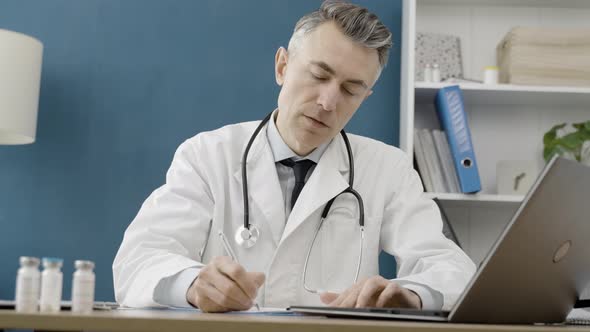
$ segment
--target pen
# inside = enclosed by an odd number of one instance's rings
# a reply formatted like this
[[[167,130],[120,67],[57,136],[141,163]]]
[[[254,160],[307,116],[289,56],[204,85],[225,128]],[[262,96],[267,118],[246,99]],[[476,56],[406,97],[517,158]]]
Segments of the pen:
[[[199,252],[199,256],[202,262],[203,259],[203,256],[207,246],[213,225],[212,224],[213,220],[211,219],[209,222],[209,226],[206,237],[205,242],[203,246]]]
[[[233,251],[227,240],[227,239],[223,231],[219,230],[218,234],[222,242],[223,246],[225,250],[230,256],[232,260],[238,263],[237,257],[235,253]],[[254,305],[259,312],[260,308],[257,302],[255,300]]]

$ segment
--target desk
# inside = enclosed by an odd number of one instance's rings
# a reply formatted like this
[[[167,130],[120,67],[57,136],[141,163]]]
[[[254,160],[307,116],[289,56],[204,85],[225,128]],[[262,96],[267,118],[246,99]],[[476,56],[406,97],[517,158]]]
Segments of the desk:
[[[87,315],[74,314],[70,312],[62,312],[55,314],[25,314],[17,313],[11,310],[0,310],[0,330],[11,328],[48,330],[57,331],[81,331],[81,330],[126,332],[131,331],[174,331],[178,332],[187,331],[235,331],[244,332],[255,331],[259,332],[270,331],[288,332],[293,331],[335,331],[339,332],[360,331],[366,332],[381,331],[405,331],[428,332],[463,331],[501,331],[505,332],[518,331],[541,331],[545,332],[569,330],[582,331],[590,331],[590,327],[564,326],[488,325],[433,323],[426,323],[378,320],[329,319],[321,317],[303,316],[273,316],[218,314],[203,314],[186,311],[162,310],[127,310],[97,311]]]

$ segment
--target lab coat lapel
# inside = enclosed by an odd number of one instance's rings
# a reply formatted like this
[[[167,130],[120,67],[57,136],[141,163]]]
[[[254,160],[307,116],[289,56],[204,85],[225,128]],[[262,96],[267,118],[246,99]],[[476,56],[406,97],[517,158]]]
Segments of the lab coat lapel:
[[[261,223],[266,222],[271,230],[274,243],[278,245],[285,223],[285,213],[283,196],[279,182],[273,155],[267,138],[265,126],[257,136],[252,145],[246,162],[247,164],[248,197],[250,205],[250,224],[257,225],[262,230]],[[240,157],[240,166],[233,176],[239,181],[241,187],[242,182],[241,161]],[[263,214],[262,216],[253,212],[253,202]],[[244,152],[247,144],[246,141],[242,150]]]
[[[348,174],[348,164],[345,146],[340,136],[336,136],[332,141],[322,156],[319,162],[301,192],[287,222],[281,241],[285,240],[287,237],[313,213],[319,208],[324,206],[328,201],[340,193],[348,187],[348,183],[345,176]]]

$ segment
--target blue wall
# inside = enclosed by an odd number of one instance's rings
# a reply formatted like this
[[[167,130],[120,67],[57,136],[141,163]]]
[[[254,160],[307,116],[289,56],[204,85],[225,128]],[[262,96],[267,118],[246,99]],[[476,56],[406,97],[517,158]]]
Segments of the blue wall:
[[[1,0],[0,5],[0,28],[18,31],[37,37],[44,43],[44,54],[37,138],[37,142],[27,146],[0,146],[0,299],[14,297],[14,284],[19,255],[64,257],[64,298],[69,299],[74,259],[90,259],[97,263],[97,300],[113,300],[111,265],[125,230],[146,197],[162,183],[175,149],[183,140],[199,132],[216,128],[226,124],[261,118],[275,107],[278,90],[274,80],[273,62],[276,49],[287,43],[296,19],[319,6],[319,0],[196,1],[192,0]],[[347,130],[397,145],[399,104],[401,0],[357,1],[377,13],[393,32],[395,45],[390,60],[375,91],[351,121]]]

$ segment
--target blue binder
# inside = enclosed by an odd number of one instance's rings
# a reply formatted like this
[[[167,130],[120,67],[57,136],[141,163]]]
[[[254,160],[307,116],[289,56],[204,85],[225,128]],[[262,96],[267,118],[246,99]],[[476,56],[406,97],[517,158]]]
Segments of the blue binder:
[[[453,161],[459,181],[461,193],[474,193],[481,190],[481,184],[478,169],[467,118],[465,111],[462,93],[459,86],[449,86],[439,90],[436,96],[436,110],[442,126],[447,136]]]

